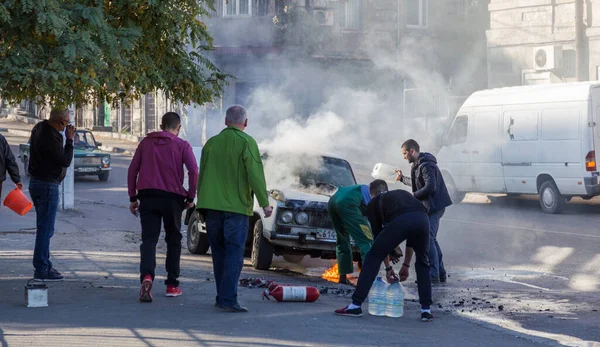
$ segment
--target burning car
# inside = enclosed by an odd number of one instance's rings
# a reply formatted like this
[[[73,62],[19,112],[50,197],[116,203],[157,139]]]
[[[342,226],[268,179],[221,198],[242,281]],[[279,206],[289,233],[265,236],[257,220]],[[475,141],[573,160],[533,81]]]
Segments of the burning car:
[[[327,210],[329,198],[340,186],[347,186],[357,184],[351,165],[343,158],[334,155],[266,150],[261,150],[269,192],[270,203],[274,208],[272,216],[267,219],[255,200],[254,215],[250,218],[245,255],[251,257],[253,267],[260,270],[267,270],[271,266],[273,255],[282,255],[286,261],[299,262],[307,255],[314,258],[335,259],[336,234]],[[197,211],[188,211],[184,222],[188,226],[187,241],[188,250],[195,254],[204,254],[210,249],[205,227],[200,221]],[[359,250],[354,246],[355,257],[359,255]]]

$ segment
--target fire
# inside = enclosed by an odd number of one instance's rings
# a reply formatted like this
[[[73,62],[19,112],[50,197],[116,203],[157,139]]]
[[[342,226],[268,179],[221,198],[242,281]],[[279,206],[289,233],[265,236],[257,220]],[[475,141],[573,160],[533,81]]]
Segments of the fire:
[[[340,278],[340,276],[337,263],[331,267],[324,272],[321,277],[326,280],[330,282],[338,283]],[[354,276],[348,275],[347,276],[347,281],[356,286],[358,278]]]
[[[328,281],[333,282],[338,282],[340,277],[338,270],[338,265],[337,263],[332,266],[332,267],[328,269],[322,274],[322,278]]]

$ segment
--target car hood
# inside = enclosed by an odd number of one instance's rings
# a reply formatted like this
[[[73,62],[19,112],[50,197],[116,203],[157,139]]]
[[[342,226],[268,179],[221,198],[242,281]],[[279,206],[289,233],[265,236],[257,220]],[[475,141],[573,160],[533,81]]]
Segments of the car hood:
[[[97,156],[103,156],[107,155],[107,154],[97,149],[91,149],[75,148],[74,151],[74,155],[77,156],[81,157],[92,156],[92,157]]]
[[[329,202],[330,196],[322,194],[314,193],[308,191],[291,188],[287,188],[283,189],[277,189],[282,192],[287,200],[299,200],[319,202]]]

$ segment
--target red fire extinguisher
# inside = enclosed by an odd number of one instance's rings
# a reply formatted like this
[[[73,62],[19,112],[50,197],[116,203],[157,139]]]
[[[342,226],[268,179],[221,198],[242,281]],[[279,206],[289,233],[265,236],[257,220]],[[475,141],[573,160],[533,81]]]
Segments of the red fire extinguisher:
[[[318,289],[314,287],[310,286],[302,286],[280,285],[272,283],[267,290],[264,291],[263,295],[263,299],[266,298],[270,301],[269,295],[274,297],[278,302],[286,301],[291,302],[312,302],[316,301],[320,297],[320,293]]]

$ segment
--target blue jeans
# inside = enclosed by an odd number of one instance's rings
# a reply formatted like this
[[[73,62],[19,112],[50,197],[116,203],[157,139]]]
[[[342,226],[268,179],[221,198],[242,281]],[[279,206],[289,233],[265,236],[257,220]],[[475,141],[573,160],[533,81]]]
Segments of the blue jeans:
[[[217,292],[216,303],[223,306],[230,307],[238,304],[237,299],[237,292],[239,279],[243,265],[245,245],[248,231],[249,217],[245,215],[227,212],[207,210],[204,213],[213,263],[213,267]]]
[[[443,262],[443,255],[441,249],[437,240],[437,236],[440,223],[440,221],[445,212],[445,208],[435,212],[429,216],[430,231],[429,248],[429,255],[431,274],[432,278],[436,278],[438,279],[446,275],[446,271]]]
[[[32,178],[30,181],[29,190],[36,213],[36,224],[37,228],[34,252],[33,261],[33,265],[36,272],[48,270],[52,268],[52,264],[50,260],[50,240],[54,233],[55,223],[59,199],[59,185],[54,183],[39,181]]]

